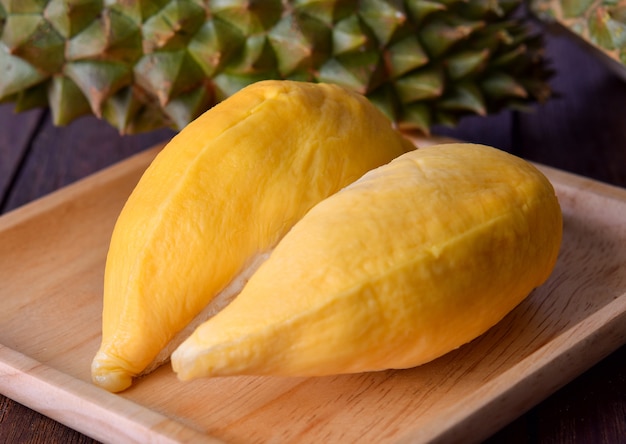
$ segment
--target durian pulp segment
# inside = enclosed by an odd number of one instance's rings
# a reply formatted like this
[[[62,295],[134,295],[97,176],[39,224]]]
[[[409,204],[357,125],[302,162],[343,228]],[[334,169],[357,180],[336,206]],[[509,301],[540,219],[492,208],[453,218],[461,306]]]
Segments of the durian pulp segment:
[[[270,251],[253,256],[249,262],[244,266],[243,270],[234,277],[232,281],[211,300],[194,319],[190,322],[170,340],[168,344],[162,349],[154,359],[138,376],[143,376],[150,373],[168,361],[172,352],[188,337],[189,337],[198,326],[205,322],[223,309],[238,295],[252,275],[255,273],[258,268],[271,254],[271,249]]]
[[[105,270],[102,344],[92,366],[92,375],[95,382],[113,391],[123,390],[141,373],[184,327],[258,255],[266,252],[316,203],[357,179],[367,171],[387,162],[415,147],[393,129],[390,122],[363,97],[337,86],[286,81],[263,81],[251,86],[213,108],[191,124],[170,142],[151,164],[124,206],[113,232]]]
[[[518,158],[489,147],[461,144],[435,146],[411,152],[369,173],[356,182],[316,205],[281,241],[231,304],[196,330],[172,355],[172,366],[182,380],[200,377],[248,374],[263,375],[316,376],[418,366],[471,341],[499,321],[550,275],[560,249],[562,226],[560,207],[551,184],[535,167]]]

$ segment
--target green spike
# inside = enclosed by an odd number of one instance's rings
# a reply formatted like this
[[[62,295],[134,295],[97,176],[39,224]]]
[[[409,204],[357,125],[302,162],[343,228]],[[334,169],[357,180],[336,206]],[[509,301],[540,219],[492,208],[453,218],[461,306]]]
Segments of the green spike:
[[[354,0],[295,0],[293,3],[295,10],[299,16],[300,14],[309,16],[321,22],[330,27],[334,23],[344,17],[348,16],[354,9]]]
[[[44,19],[40,15],[32,14],[9,14],[5,22],[3,33],[1,37],[4,44],[12,52],[21,46],[26,45],[32,39],[32,35],[36,33],[39,26],[44,23]]]
[[[67,39],[75,35],[90,25],[92,21],[96,19],[101,12],[103,7],[102,0],[50,0],[47,5],[43,14],[47,21],[51,23],[58,33]]]
[[[47,96],[54,125],[60,126],[64,126],[70,123],[77,118],[91,112],[91,108],[89,103],[79,88],[72,80],[65,76],[53,76],[48,87]]]
[[[53,73],[59,71],[64,61],[64,39],[56,32],[52,26],[39,15],[25,14],[12,14],[6,19],[2,40],[11,53],[27,61],[44,72]]]
[[[434,20],[423,27],[421,31],[422,41],[428,53],[435,57],[441,56],[453,46],[464,40],[467,40],[469,36],[484,26],[484,22],[472,22],[459,20],[455,21],[445,22],[441,20]]]
[[[439,98],[442,94],[444,90],[444,75],[440,69],[432,68],[426,68],[404,76],[396,80],[395,87],[398,95],[404,104],[422,100],[429,100]]]
[[[455,85],[453,89],[438,104],[439,109],[445,111],[466,111],[483,116],[487,113],[485,101],[479,89],[472,82],[465,82]]]
[[[398,99],[393,89],[388,85],[384,85],[367,94],[367,98],[393,122],[397,121],[398,117]]]
[[[499,0],[472,0],[461,4],[459,8],[462,15],[468,18],[478,20],[493,16],[500,18],[505,15],[505,10],[501,1]]]
[[[169,52],[158,52],[145,55],[136,65],[134,71],[136,80],[139,85],[155,96],[163,107],[167,105],[172,98],[184,92],[197,87],[203,78],[203,74],[202,70],[189,54],[188,52],[184,50]]]
[[[105,0],[107,4],[107,7],[126,16],[130,19],[137,25],[142,24],[152,16],[157,13],[168,4],[170,0],[127,0],[121,1]]]
[[[485,50],[468,51],[470,50],[457,53],[447,59],[446,62],[447,71],[451,79],[457,80],[465,77],[473,73],[476,73],[483,70],[489,58],[489,52]]]
[[[42,13],[45,7],[49,0],[0,0],[0,3],[8,14],[38,14]]]
[[[257,81],[266,79],[267,77],[263,75],[244,75],[222,72],[214,77],[215,91],[215,98],[217,101],[221,101],[228,97],[229,97],[245,87]]]
[[[65,42],[62,37],[54,29],[50,24],[44,21],[37,29],[35,33],[31,36],[32,40],[28,44],[14,52],[18,55],[44,71],[50,73],[58,72],[61,68],[64,62],[64,54]]]
[[[318,54],[327,54],[330,50],[330,30],[326,28],[319,29],[318,21],[305,16],[297,17],[292,14],[283,18],[268,34],[268,39],[276,55],[278,69],[282,76],[287,77],[297,69],[312,70],[315,65]]]
[[[375,51],[360,53],[354,53],[342,58],[332,58],[322,65],[317,76],[317,80],[323,82],[335,83],[351,89],[362,94],[366,94],[374,89],[378,86],[383,69],[383,64],[381,62],[380,54]]]
[[[523,42],[528,43],[527,41],[530,37],[527,28],[520,26],[515,26],[511,23],[508,24],[510,25],[506,27],[506,37],[503,41],[504,44],[511,46],[522,44]],[[541,35],[535,35],[535,38],[541,38]]]
[[[64,73],[76,83],[87,99],[94,114],[99,118],[102,114],[101,109],[103,102],[122,88],[130,84],[132,80],[132,74],[128,66],[120,63],[105,61],[79,61],[71,62],[65,65]]]
[[[66,50],[66,57],[68,61],[74,61],[86,59],[115,60],[126,63],[134,63],[142,56],[142,45],[140,29],[127,17],[113,10],[105,10],[99,20],[95,21],[88,27],[69,41]]]
[[[15,94],[11,94],[4,97],[0,97],[0,104],[11,103],[15,104],[19,97],[19,93],[13,93]]]
[[[236,74],[250,74],[262,72],[266,72],[273,77],[277,77],[279,73],[275,70],[276,62],[274,52],[268,41],[267,35],[263,34],[256,34],[246,38],[237,59],[233,60],[229,67],[229,71]]]
[[[156,14],[146,21],[142,27],[142,31],[144,40],[144,52],[148,53],[160,50],[177,50],[185,48],[188,43],[205,21],[205,9],[190,1],[172,0],[162,9]]]
[[[528,52],[528,48],[525,44],[524,46],[514,46],[510,49],[505,50],[490,60],[490,65],[495,68],[510,66],[517,63],[518,61],[522,61],[524,57]]]
[[[475,49],[486,49],[492,54],[497,55],[500,51],[517,46],[516,41],[528,38],[527,34],[519,35],[515,35],[512,28],[502,21],[501,23],[491,23],[488,25],[473,39],[471,47]]]
[[[7,52],[3,45],[0,45],[0,74],[0,99],[3,99],[41,82],[47,78],[47,75],[38,70],[32,65],[21,58],[12,55]]]
[[[512,97],[524,98],[528,97],[528,94],[524,87],[511,76],[502,72],[495,72],[489,74],[485,79],[481,80],[481,87],[487,96],[496,100],[499,100]]]
[[[406,6],[411,18],[415,23],[419,25],[424,19],[432,14],[443,11],[447,9],[446,5],[443,3],[438,1],[418,0],[406,0]]]
[[[122,133],[127,134],[133,134],[146,132],[169,127],[172,128],[172,122],[164,114],[161,108],[154,106],[150,106],[147,104],[143,104],[134,115],[132,120]]]
[[[433,121],[432,112],[429,106],[424,103],[413,103],[405,107],[403,113],[400,128],[407,130],[416,130],[428,135]]]
[[[313,56],[313,45],[299,28],[292,27],[294,22],[294,18],[289,16],[284,18],[272,29],[268,35],[268,40],[276,56],[278,70],[282,76],[287,76],[298,68],[303,65],[311,65],[311,60]]]
[[[169,102],[164,109],[164,111],[173,123],[174,129],[180,130],[210,107],[210,104],[214,103],[214,99],[211,90],[203,85],[193,90],[179,95]]]
[[[292,72],[288,75],[282,78],[288,80],[298,81],[305,82],[313,82],[315,78],[316,72],[315,70],[297,70]]]
[[[388,63],[391,75],[393,78],[401,76],[413,70],[421,67],[425,65],[429,62],[428,56],[423,49],[416,36],[412,35],[403,39],[389,47],[386,53],[388,59]]]
[[[16,98],[14,99],[16,112],[21,112],[36,108],[44,107],[48,105],[46,94],[47,88],[48,87],[47,82],[41,82],[18,93]]]
[[[209,10],[211,15],[227,22],[236,27],[245,35],[251,35],[256,33],[263,32],[276,24],[281,17],[283,8],[280,0],[213,0],[208,3]]]
[[[333,27],[332,34],[333,55],[340,55],[346,53],[360,51],[367,49],[372,48],[371,39],[367,31],[356,16],[353,15],[340,21]]]
[[[113,126],[122,134],[126,134],[135,117],[141,108],[143,103],[138,97],[137,89],[132,87],[124,87],[104,101],[102,105],[102,117]]]
[[[202,69],[207,77],[212,77],[238,53],[238,48],[242,47],[245,39],[242,33],[236,28],[218,19],[213,19],[206,22],[190,42],[188,50],[190,54]]]
[[[451,128],[455,127],[458,123],[459,119],[456,115],[457,114],[447,111],[438,110],[434,113],[434,117],[433,121],[437,122],[437,124],[442,126]]]
[[[620,48],[626,44],[626,24],[620,22],[612,19],[607,9],[602,7],[597,7],[588,19],[589,35],[592,42],[605,49],[610,50]]]
[[[361,0],[359,15],[377,37],[378,40],[381,45],[387,45],[395,34],[407,21],[407,17],[403,7],[403,2],[400,0]]]
[[[591,6],[595,0],[561,0],[561,6],[564,16],[570,18],[577,18],[584,14]]]
[[[486,50],[492,53],[494,53],[504,46],[513,46],[513,37],[509,32],[504,23],[495,24],[490,22],[481,33],[474,36],[475,37],[472,41],[471,45],[471,49],[480,50]]]
[[[316,80],[322,82],[335,83],[350,88],[365,95],[367,88],[367,84],[359,79],[354,77],[353,73],[340,62],[337,59],[333,58],[324,63],[322,67],[321,67]]]

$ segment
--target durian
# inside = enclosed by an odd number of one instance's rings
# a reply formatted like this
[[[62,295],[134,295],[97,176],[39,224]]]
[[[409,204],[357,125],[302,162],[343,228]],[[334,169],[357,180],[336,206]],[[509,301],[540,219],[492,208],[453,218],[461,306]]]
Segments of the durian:
[[[520,107],[549,98],[548,76],[541,37],[532,33],[516,12],[522,1],[513,0],[113,0],[0,0],[0,101],[13,101],[17,111],[48,105],[55,125],[64,125],[85,114],[93,113],[126,134],[167,127],[179,130],[210,107],[249,84],[263,79],[286,79],[339,84],[365,95],[401,128],[428,131],[434,124],[454,124],[464,115],[493,113],[505,108]]]
[[[619,73],[625,76],[624,65],[626,65],[626,1],[622,0],[532,0],[531,9],[543,20],[549,23],[557,23],[568,30],[593,49],[596,54],[601,55],[603,60],[608,61],[610,66],[617,69]]]

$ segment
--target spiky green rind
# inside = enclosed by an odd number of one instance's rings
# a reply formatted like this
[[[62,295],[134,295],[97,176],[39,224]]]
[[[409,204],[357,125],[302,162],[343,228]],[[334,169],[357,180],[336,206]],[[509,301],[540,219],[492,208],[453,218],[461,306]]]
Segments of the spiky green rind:
[[[41,14],[46,6],[49,0],[0,0],[0,4],[4,7],[5,11],[10,14]]]
[[[180,129],[204,111],[248,84],[267,78],[337,83],[364,94],[400,127],[425,131],[437,124],[452,125],[465,115],[482,115],[547,99],[550,93],[547,82],[549,75],[542,55],[543,45],[514,14],[522,0],[96,0],[0,0],[0,100],[15,101],[18,109],[49,105],[56,124],[63,125],[88,112],[104,119],[124,133],[140,132],[167,126]]]
[[[92,108],[76,83],[68,77],[62,76],[54,76],[49,83],[48,87],[47,96],[52,116],[52,120],[55,125],[60,126],[67,125],[75,119],[90,112]]]
[[[71,1],[65,0],[50,0],[47,4],[43,13],[44,17],[53,26],[56,31],[66,39],[71,38],[88,26],[98,17],[102,9],[103,4],[102,0],[75,0]]]
[[[622,65],[626,65],[626,0],[532,0],[531,5],[532,9],[538,16],[547,21],[552,22],[556,21],[610,58]]]

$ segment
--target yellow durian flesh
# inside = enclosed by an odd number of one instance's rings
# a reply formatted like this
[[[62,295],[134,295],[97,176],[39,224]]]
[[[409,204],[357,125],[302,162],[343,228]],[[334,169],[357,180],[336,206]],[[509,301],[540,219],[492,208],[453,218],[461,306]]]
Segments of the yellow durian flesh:
[[[131,385],[133,377],[143,372],[170,344],[174,337],[200,313],[212,299],[260,255],[266,252],[316,203],[357,179],[366,172],[415,147],[392,128],[391,123],[364,98],[336,86],[285,81],[263,81],[246,88],[208,111],[175,136],[150,165],[126,203],[115,225],[105,267],[102,332],[102,343],[92,363],[92,380],[109,391],[120,391]]]
[[[476,338],[499,321],[550,275],[556,261],[561,240],[562,223],[560,207],[551,184],[532,164],[494,148],[468,144],[445,144],[411,152],[372,172],[317,205],[285,236],[231,304],[200,327],[172,353],[172,366],[182,380],[200,377],[243,374],[301,376],[315,376],[420,366]]]

